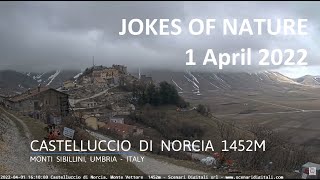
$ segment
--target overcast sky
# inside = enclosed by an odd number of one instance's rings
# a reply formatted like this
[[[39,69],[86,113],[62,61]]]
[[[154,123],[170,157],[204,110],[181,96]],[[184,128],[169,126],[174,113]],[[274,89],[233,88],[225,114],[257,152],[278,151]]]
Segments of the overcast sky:
[[[184,70],[188,67],[184,64],[187,60],[186,50],[192,47],[195,51],[195,59],[197,63],[197,68],[210,70],[215,68],[209,65],[203,68],[202,63],[206,49],[211,48],[217,53],[238,51],[242,48],[252,48],[254,52],[262,48],[304,48],[308,50],[308,67],[300,68],[284,68],[280,70],[288,75],[296,75],[299,69],[301,74],[320,74],[315,65],[319,65],[319,43],[320,33],[319,25],[320,21],[319,2],[0,2],[0,69],[12,69],[20,71],[33,71],[37,72],[60,69],[82,69],[92,65],[92,56],[95,56],[95,64],[99,65],[126,64],[129,68],[146,67]],[[280,36],[274,37],[269,35],[261,36],[222,36],[218,27],[214,30],[215,34],[208,36],[192,36],[186,33],[176,36],[118,36],[121,29],[121,22],[123,18],[127,19],[138,18],[142,19],[177,18],[182,20],[183,28],[191,18],[212,18],[218,21],[224,18],[236,18],[242,20],[242,18],[295,18],[308,18],[308,36]],[[247,67],[229,66],[224,70],[237,70],[242,71],[265,70],[261,67],[253,66]],[[182,32],[188,32],[184,28]],[[267,67],[273,69],[278,67]]]

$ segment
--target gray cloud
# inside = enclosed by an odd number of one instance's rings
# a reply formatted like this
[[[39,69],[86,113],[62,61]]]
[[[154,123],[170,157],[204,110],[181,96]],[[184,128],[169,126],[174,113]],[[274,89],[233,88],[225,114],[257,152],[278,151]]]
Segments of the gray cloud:
[[[319,44],[319,22],[320,14],[317,9],[320,4],[316,2],[0,2],[0,69],[14,69],[22,71],[44,71],[58,69],[79,69],[92,65],[91,59],[94,54],[96,64],[110,65],[115,64],[125,64],[131,68],[144,67],[175,69],[186,69],[185,63],[187,59],[185,51],[190,48],[194,49],[199,69],[212,69],[213,66],[202,67],[202,62],[207,48],[212,48],[217,52],[227,52],[238,51],[242,48],[250,47],[255,51],[261,48],[279,47],[284,48],[309,48],[308,61],[310,65],[318,65]],[[276,37],[268,36],[222,36],[219,27],[214,30],[215,34],[208,36],[192,36],[185,33],[187,29],[183,29],[184,33],[178,36],[119,36],[118,33],[121,29],[121,22],[122,18],[129,19],[135,18],[146,19],[153,19],[166,18],[171,19],[178,18],[182,20],[184,26],[191,18],[215,18],[219,26],[219,20],[226,18],[235,18],[239,19],[246,18],[308,18],[309,36],[288,38],[284,36]],[[225,70],[256,70],[260,68],[255,66],[249,67],[231,66]]]

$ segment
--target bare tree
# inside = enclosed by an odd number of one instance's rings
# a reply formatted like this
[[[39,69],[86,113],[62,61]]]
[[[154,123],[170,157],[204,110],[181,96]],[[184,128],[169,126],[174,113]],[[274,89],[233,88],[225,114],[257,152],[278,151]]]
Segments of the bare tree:
[[[310,159],[308,151],[305,147],[295,144],[289,143],[281,134],[270,129],[266,127],[251,125],[249,129],[253,136],[253,140],[260,142],[265,141],[265,151],[258,149],[257,151],[240,153],[239,151],[238,157],[239,161],[241,167],[245,167],[251,170],[268,170],[287,171],[291,171],[299,167]]]
[[[218,120],[217,119],[216,125],[217,123],[217,128],[219,136],[220,136],[221,140],[225,140],[226,142],[230,142],[234,141],[237,136],[236,129],[234,125],[234,121],[233,123],[228,123]],[[220,156],[218,160],[218,167],[224,166],[223,165],[226,161],[226,160],[231,158],[232,156],[232,151],[222,151],[222,147],[221,146],[220,155]]]

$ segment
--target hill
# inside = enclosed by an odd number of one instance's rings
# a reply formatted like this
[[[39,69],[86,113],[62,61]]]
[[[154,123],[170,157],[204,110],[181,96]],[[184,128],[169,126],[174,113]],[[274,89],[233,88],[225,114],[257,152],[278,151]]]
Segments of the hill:
[[[243,72],[235,73],[228,73],[200,72],[191,72],[189,71],[179,72],[155,70],[144,70],[145,73],[152,76],[153,80],[157,82],[163,81],[167,81],[175,85],[179,93],[192,93],[196,95],[202,95],[203,92],[211,91],[222,91],[220,92],[235,90],[250,90],[254,89],[256,90],[268,88],[279,89],[281,90],[285,88],[300,87],[305,86],[305,85],[295,80],[285,76],[278,72],[268,71],[261,72],[257,73],[247,73]]]
[[[320,78],[319,76],[315,76],[308,75],[295,79],[295,80],[299,83],[310,86],[319,86],[320,84]]]
[[[41,73],[23,72],[19,72],[12,70],[4,70],[0,71],[0,93],[9,95],[10,94],[18,94],[27,90],[28,88],[32,88],[39,85],[40,84],[43,86],[47,86],[55,88],[59,87],[64,83],[62,82],[69,79],[73,79],[80,71],[72,70],[59,70]]]

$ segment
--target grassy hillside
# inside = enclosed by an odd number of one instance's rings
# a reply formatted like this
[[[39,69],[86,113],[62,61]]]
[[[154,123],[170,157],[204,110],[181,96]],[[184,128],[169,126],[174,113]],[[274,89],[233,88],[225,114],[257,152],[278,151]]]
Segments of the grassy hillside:
[[[87,163],[61,163],[53,162],[53,165],[60,169],[69,174],[86,175],[90,174],[95,175],[111,175],[109,174],[118,175],[143,175],[143,172],[142,172],[132,164],[128,162],[119,160],[119,158],[117,155],[118,162],[112,162],[108,163],[100,162],[96,162],[92,163],[87,161]],[[17,114],[14,115],[21,119],[25,123],[29,130],[33,140],[37,140],[42,141],[47,134],[45,129],[46,125],[38,120]],[[10,118],[18,125],[19,131],[23,131],[23,127],[19,125],[20,123],[13,118]],[[5,113],[1,110],[0,108],[0,113]],[[7,116],[12,117],[8,113]],[[26,156],[30,156],[27,153]],[[15,113],[11,111],[10,113]],[[93,138],[92,136],[88,138]]]
[[[0,88],[15,89],[20,88],[18,87],[20,84],[20,87],[25,88],[29,88],[37,85],[37,83],[33,78],[19,72],[18,72],[11,70],[2,70],[4,71],[0,71]]]

